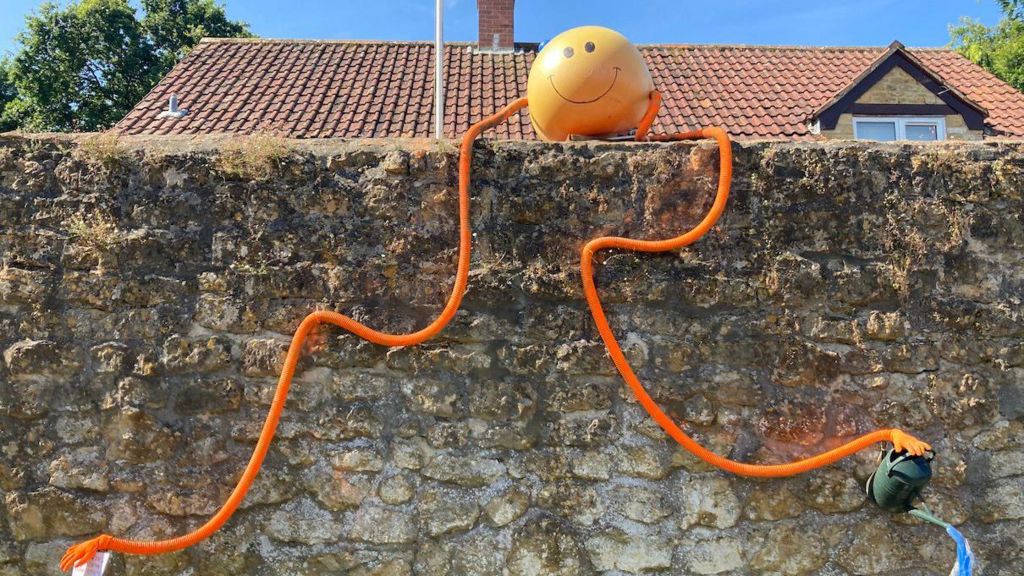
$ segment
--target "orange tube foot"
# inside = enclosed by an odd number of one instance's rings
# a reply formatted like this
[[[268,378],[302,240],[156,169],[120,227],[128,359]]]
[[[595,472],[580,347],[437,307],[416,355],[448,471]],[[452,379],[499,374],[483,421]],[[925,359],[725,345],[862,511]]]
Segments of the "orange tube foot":
[[[97,553],[107,550],[110,543],[111,537],[106,535],[102,535],[95,538],[70,547],[63,557],[60,563],[60,567],[61,571],[67,571],[79,566],[85,565],[95,557]]]

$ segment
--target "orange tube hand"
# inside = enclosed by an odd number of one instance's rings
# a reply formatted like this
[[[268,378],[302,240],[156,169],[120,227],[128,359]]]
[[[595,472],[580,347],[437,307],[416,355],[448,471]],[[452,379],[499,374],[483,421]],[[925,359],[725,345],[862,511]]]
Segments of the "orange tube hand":
[[[895,452],[904,452],[916,456],[923,456],[927,451],[931,451],[932,447],[930,444],[918,439],[907,433],[897,429],[892,429],[890,441],[893,445]]]
[[[631,368],[608,323],[595,286],[593,263],[594,254],[601,250],[611,248],[648,252],[662,252],[676,249],[692,244],[709,231],[723,213],[730,190],[732,174],[732,156],[731,143],[726,132],[718,127],[670,135],[658,135],[647,137],[646,130],[651,125],[646,120],[653,119],[660,98],[655,92],[642,131],[638,130],[637,137],[653,141],[668,141],[713,138],[718,142],[720,154],[720,171],[716,196],[710,210],[696,227],[678,237],[657,241],[636,240],[618,237],[602,237],[591,240],[582,249],[580,268],[585,296],[598,330],[616,367],[640,404],[659,425],[663,429],[686,450],[708,463],[739,475],[755,477],[776,477],[791,476],[828,465],[879,442],[892,442],[897,449],[920,455],[931,446],[899,430],[883,429],[862,436],[842,446],[819,455],[792,463],[773,465],[755,465],[736,462],[708,450],[689,437],[653,400]]]

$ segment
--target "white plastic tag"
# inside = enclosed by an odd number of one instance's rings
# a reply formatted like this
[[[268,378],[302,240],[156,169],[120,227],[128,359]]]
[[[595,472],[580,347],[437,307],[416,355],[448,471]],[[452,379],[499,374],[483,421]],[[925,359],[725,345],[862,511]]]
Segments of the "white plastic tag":
[[[73,569],[72,576],[103,576],[109,562],[110,552],[98,552],[91,561],[86,564],[81,566],[77,566]]]

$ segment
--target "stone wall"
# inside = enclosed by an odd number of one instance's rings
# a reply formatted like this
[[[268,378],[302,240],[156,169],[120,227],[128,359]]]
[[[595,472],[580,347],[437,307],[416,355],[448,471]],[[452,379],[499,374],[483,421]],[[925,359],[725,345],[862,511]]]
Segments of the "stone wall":
[[[577,268],[581,243],[599,233],[662,238],[693,225],[711,202],[718,152],[704,145],[482,143],[477,146],[473,208],[475,239],[470,287],[463,308],[442,335],[420,348],[386,349],[324,327],[304,357],[277,437],[255,486],[225,530],[190,550],[160,557],[116,556],[110,574],[360,574],[642,574],[945,575],[953,559],[951,542],[941,530],[881,512],[866,502],[861,489],[877,454],[873,451],[797,478],[756,482],[704,466],[665,437],[628,395],[603,348],[583,302]],[[422,326],[438,312],[450,289],[456,244],[455,147],[417,141],[287,144],[260,138],[238,143],[2,138],[0,154],[0,576],[52,575],[65,545],[100,532],[141,539],[169,537],[196,528],[224,501],[254,446],[290,335],[306,312],[319,308],[342,310],[375,327],[402,332]],[[771,464],[811,455],[878,426],[901,426],[933,442],[939,454],[927,501],[971,538],[989,575],[1018,575],[1024,560],[1024,325],[1020,309],[1024,286],[1024,147],[1006,144],[926,146],[755,143],[736,146],[735,189],[721,224],[692,248],[664,255],[601,254],[597,279],[613,325],[651,394],[703,443],[738,460]]]

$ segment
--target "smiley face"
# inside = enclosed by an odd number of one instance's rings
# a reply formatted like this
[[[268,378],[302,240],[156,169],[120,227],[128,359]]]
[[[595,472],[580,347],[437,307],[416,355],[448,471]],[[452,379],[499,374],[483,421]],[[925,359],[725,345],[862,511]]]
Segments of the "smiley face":
[[[547,76],[555,93],[565,101],[575,104],[588,104],[596,102],[609,94],[614,87],[618,80],[618,75],[622,72],[622,68],[618,66],[611,66],[610,69],[615,73],[607,88],[599,95],[590,99],[578,100],[568,97],[560,92],[555,82],[556,73],[553,72]],[[567,46],[562,52],[566,60],[572,59],[575,55],[575,51],[571,46]],[[589,41],[584,44],[584,48],[587,53],[594,53],[597,49],[596,45],[593,41]],[[567,65],[565,70],[569,71],[570,69]]]
[[[566,31],[552,39],[537,56],[530,71],[527,89],[531,118],[536,132],[544,140],[564,141],[571,135],[595,136],[624,133],[637,126],[644,114],[653,85],[649,70],[639,51],[622,35],[612,30],[596,26],[585,26]]]

